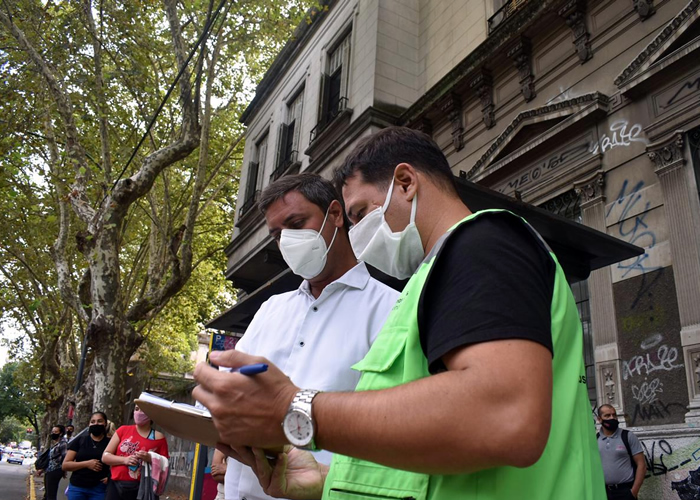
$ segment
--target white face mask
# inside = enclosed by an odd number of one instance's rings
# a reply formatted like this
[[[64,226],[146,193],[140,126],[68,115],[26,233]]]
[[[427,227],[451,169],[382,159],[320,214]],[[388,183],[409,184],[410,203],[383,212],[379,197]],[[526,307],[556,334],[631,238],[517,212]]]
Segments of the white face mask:
[[[315,278],[323,271],[327,261],[327,255],[334,242],[338,228],[336,228],[330,245],[327,249],[326,243],[321,233],[328,217],[328,209],[321,228],[318,232],[312,229],[282,229],[279,246],[283,257],[293,273],[307,280]]]
[[[424,250],[420,236],[415,223],[415,218],[417,203],[417,194],[413,198],[409,225],[404,230],[396,233],[392,232],[384,216],[391,200],[394,185],[393,178],[384,205],[369,213],[356,225],[351,228],[349,232],[350,242],[357,259],[366,263],[391,276],[401,279],[409,278],[416,270],[424,258]]]

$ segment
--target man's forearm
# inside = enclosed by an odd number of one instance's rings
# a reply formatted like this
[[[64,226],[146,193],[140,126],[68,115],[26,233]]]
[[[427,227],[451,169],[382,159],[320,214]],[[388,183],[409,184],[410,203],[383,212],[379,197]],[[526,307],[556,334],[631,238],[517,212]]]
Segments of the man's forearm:
[[[644,460],[642,454],[642,461],[637,460],[637,468],[633,485],[631,489],[635,497],[637,497],[640,489],[645,477],[647,469],[646,467],[646,463]]]
[[[507,374],[490,373],[474,369],[452,370],[387,390],[350,393],[320,393],[314,401],[314,413],[317,423],[317,444],[324,449],[397,468],[427,473],[463,473],[502,465],[529,466],[538,459],[547,441],[551,416],[551,370],[533,365],[527,372],[536,378],[523,383],[510,379]],[[499,416],[498,432],[491,432],[494,414]]]

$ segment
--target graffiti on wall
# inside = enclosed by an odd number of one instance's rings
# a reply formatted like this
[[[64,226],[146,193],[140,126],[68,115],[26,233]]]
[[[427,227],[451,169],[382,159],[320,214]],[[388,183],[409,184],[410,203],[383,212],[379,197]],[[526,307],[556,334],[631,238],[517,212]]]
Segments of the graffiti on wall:
[[[691,76],[690,78],[682,83],[675,92],[665,103],[658,106],[662,109],[666,109],[671,107],[678,102],[693,94],[700,92],[700,77]]]
[[[599,141],[591,145],[590,152],[593,154],[603,153],[617,147],[627,147],[636,142],[647,145],[648,141],[642,136],[643,129],[640,124],[634,124],[630,126],[629,122],[625,120],[619,120],[610,125],[608,132],[604,134]]]
[[[674,401],[663,401],[664,383],[658,375],[649,381],[649,376],[658,372],[670,372],[684,367],[683,363],[678,361],[680,357],[678,347],[670,346],[663,342],[663,335],[656,333],[643,340],[639,345],[641,352],[622,362],[622,372],[623,380],[630,380],[632,398],[635,402],[629,421],[630,425],[642,425],[651,423],[655,420],[663,420],[673,417],[674,411],[685,411],[685,405]]]
[[[642,180],[635,182],[625,179],[620,190],[614,200],[609,206],[606,213],[606,225],[611,226],[617,224],[617,228],[613,235],[625,241],[645,249],[644,253],[633,258],[616,264],[617,269],[621,272],[621,279],[641,275],[641,280],[635,294],[631,308],[635,308],[638,303],[655,285],[657,280],[661,278],[663,271],[663,267],[651,264],[649,250],[655,247],[657,243],[657,236],[646,220],[650,212],[651,201],[645,198],[644,188],[646,183]],[[647,275],[655,271],[652,278]]]
[[[613,284],[618,326],[618,339],[621,359],[620,374],[625,412],[628,424],[634,426],[660,425],[683,422],[687,410],[688,398],[682,345],[678,333],[680,326],[672,270],[660,269],[646,275],[639,275]],[[645,283],[653,283],[643,294],[639,295],[639,288]]]
[[[659,396],[659,395],[663,393],[663,381],[662,383],[658,377],[649,382],[644,381],[641,385],[632,385],[632,391],[634,399],[639,404],[649,404],[655,402]]]
[[[663,439],[640,439],[647,467],[647,474],[639,495],[639,500],[700,500],[700,437],[695,436],[687,437],[670,437]]]

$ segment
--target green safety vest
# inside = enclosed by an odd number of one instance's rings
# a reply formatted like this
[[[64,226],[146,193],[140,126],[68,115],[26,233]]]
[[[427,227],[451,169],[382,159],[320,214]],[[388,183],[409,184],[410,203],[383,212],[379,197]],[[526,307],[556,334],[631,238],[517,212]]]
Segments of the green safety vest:
[[[553,363],[553,416],[547,446],[538,462],[527,468],[502,466],[462,475],[430,475],[398,470],[355,458],[335,454],[324,487],[323,500],[367,500],[390,499],[441,500],[469,499],[482,500],[552,499],[571,500],[597,500],[606,498],[601,462],[595,438],[595,430],[585,384],[581,324],[576,305],[564,273],[554,254],[549,251],[557,267],[551,306],[551,332],[554,352]],[[425,259],[407,284],[374,343],[364,359],[354,366],[362,375],[356,390],[381,390],[430,376],[427,360],[421,346],[417,316],[421,295],[439,250],[458,226],[462,226],[484,214],[502,210],[485,210],[470,215],[451,228]],[[532,233],[546,246],[539,235],[528,225]]]

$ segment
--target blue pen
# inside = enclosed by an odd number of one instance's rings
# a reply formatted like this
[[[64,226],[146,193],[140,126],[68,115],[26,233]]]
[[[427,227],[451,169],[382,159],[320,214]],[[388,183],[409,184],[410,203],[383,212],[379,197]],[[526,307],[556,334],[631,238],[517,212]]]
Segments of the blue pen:
[[[232,373],[240,373],[244,375],[250,376],[262,373],[268,370],[268,364],[262,363],[255,364],[247,365],[231,370]]]

